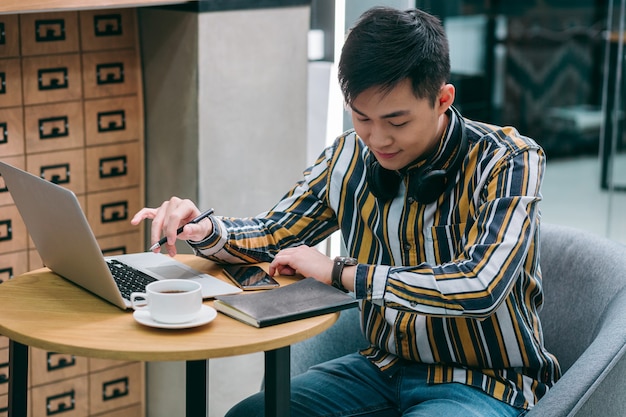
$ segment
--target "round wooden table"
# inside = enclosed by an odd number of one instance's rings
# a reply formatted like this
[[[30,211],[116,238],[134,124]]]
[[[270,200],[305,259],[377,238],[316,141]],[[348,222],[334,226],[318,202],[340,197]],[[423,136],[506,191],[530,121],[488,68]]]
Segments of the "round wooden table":
[[[219,314],[212,322],[199,327],[187,329],[160,329],[145,326],[134,321],[131,311],[123,311],[44,268],[21,275],[0,285],[0,333],[10,338],[9,401],[9,417],[25,416],[28,356],[27,345],[50,351],[89,357],[123,360],[146,361],[187,361],[187,416],[205,416],[207,406],[206,359],[238,355],[265,351],[266,393],[266,415],[281,415],[289,406],[289,345],[311,337],[329,328],[337,319],[339,312],[259,329]],[[178,255],[178,259],[196,269],[228,281],[218,265],[193,255]],[[277,277],[282,286],[294,282],[296,278]],[[17,409],[23,400],[24,411]],[[212,301],[205,301],[206,305],[212,305]]]

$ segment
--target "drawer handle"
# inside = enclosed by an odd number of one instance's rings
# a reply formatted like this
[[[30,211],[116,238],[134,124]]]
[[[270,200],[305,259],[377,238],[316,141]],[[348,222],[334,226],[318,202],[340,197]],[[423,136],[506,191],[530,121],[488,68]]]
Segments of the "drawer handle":
[[[7,219],[5,220],[0,220],[0,241],[8,241],[12,239],[12,223],[11,219]]]
[[[60,89],[64,89],[68,88],[69,84],[68,75],[68,69],[64,67],[59,68],[39,69],[38,72],[38,88],[40,91],[44,91]]]
[[[6,73],[4,72],[0,72],[0,94],[6,94]]]
[[[126,246],[120,246],[118,247],[114,247],[102,249],[103,256],[109,256],[122,255],[127,253],[127,249]]]
[[[70,167],[69,162],[65,164],[59,164],[55,165],[41,166],[40,171],[40,178],[46,179],[55,184],[66,184],[70,183]]]
[[[98,85],[113,84],[124,83],[124,63],[108,63],[106,64],[97,64],[96,69],[97,77],[96,77]]]
[[[39,137],[41,140],[58,138],[65,137],[69,137],[69,123],[68,116],[59,116],[61,117],[56,117],[40,119],[38,120],[39,130]]]
[[[0,122],[0,144],[4,144],[8,143],[8,126],[7,122]]]
[[[54,415],[75,409],[75,390],[70,390],[70,391],[52,396],[46,398],[46,415],[50,416]]]
[[[47,352],[47,368],[48,372],[70,367],[76,365],[76,358],[72,355],[62,354],[51,352]]]
[[[122,35],[122,16],[119,14],[109,14],[105,15],[98,15],[94,16],[94,22],[95,36],[97,37],[118,36]]]
[[[14,277],[13,267],[8,267],[0,269],[0,283],[5,282]],[[4,383],[5,382],[3,379],[4,375],[0,375],[0,383]],[[0,368],[1,368],[5,365],[4,364],[0,364]],[[5,278],[2,278],[4,274]]]
[[[129,395],[129,384],[127,376],[119,379],[103,383],[102,390],[102,398],[103,402],[116,399],[122,397]]]
[[[5,45],[6,43],[6,35],[5,24],[4,22],[0,22],[0,45]]]
[[[66,39],[65,21],[62,19],[47,19],[45,20],[36,20],[35,24],[36,42],[43,42],[62,41]]]
[[[123,156],[103,158],[100,159],[99,164],[99,177],[102,179],[118,177],[125,176],[127,175],[127,158],[124,154]]]
[[[121,202],[117,202],[101,205],[101,221],[104,225],[104,223],[110,223],[125,220],[128,218],[128,201],[123,201]]]
[[[6,363],[0,363],[0,370],[3,370],[3,373],[0,373],[0,384],[3,384],[8,383],[9,379],[8,371],[9,367],[9,362],[4,362]]]
[[[115,131],[125,130],[126,125],[125,123],[126,119],[124,110],[116,110],[118,111],[99,112],[97,115],[98,132],[103,133]]]

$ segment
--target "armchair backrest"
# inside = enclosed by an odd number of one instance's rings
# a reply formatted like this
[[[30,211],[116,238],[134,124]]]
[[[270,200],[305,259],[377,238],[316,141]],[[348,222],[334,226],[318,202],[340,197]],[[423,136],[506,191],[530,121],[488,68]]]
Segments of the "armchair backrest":
[[[557,357],[564,373],[587,348],[595,337],[605,309],[611,301],[626,284],[626,247],[618,243],[596,235],[570,227],[543,223],[541,227],[541,235],[540,262],[542,271],[544,292],[544,304],[540,315],[542,322],[546,348]]]

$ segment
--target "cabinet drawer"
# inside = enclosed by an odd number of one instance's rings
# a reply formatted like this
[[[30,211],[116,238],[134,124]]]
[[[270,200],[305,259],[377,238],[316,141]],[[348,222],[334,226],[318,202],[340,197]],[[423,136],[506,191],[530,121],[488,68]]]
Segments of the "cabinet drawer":
[[[78,26],[78,12],[54,12],[50,13],[28,13],[20,14],[20,28],[22,51],[22,56],[55,54],[79,51],[78,40],[79,35]]]
[[[122,361],[110,359],[92,358],[88,358],[89,373],[92,373],[105,370],[111,368],[123,366],[133,362],[127,361]]]
[[[80,100],[82,96],[81,63],[79,53],[72,54],[52,55],[32,57],[26,57],[22,59],[22,70],[24,94],[24,103],[28,105],[33,104],[40,104],[65,101]]]
[[[139,65],[137,55],[134,49],[127,49],[107,52],[87,52],[82,55],[83,68],[84,98],[98,98],[123,95],[135,94],[138,89],[138,77]]]
[[[88,374],[88,359],[84,357],[78,357],[70,354],[50,352],[35,348],[30,348],[30,382],[31,386],[36,386]]]
[[[28,233],[16,206],[11,205],[9,206],[3,206],[0,212],[0,253],[6,253],[22,250],[27,246]]]
[[[29,271],[36,270],[44,267],[43,261],[42,261],[40,256],[36,249],[33,249],[34,245],[30,241],[28,253],[29,267]]]
[[[15,252],[7,253],[0,256],[0,283],[4,282],[16,276],[20,275],[29,271],[28,266],[28,255],[26,250]]]
[[[24,154],[25,150],[24,131],[24,116],[22,107],[14,107],[12,108],[0,108],[0,157],[5,156]]]
[[[22,93],[22,75],[19,58],[10,58],[6,59],[0,59],[0,108],[5,107],[12,107],[21,106],[23,102]]]
[[[21,39],[21,50],[23,56],[78,52],[79,48],[78,12],[52,12],[50,13],[27,13],[19,15],[19,20]]]
[[[6,394],[8,393],[9,371],[9,351],[8,346],[4,348],[0,349],[0,395]],[[6,339],[4,336],[1,337]]]
[[[84,376],[31,388],[32,417],[47,417],[51,416],[68,417],[83,417],[88,415],[89,406],[88,401],[88,377]]]
[[[26,138],[26,153],[46,152],[58,150],[76,148],[84,146],[83,115],[82,103],[79,101],[43,105],[31,106],[26,107],[24,115]]]
[[[130,224],[130,220],[135,213],[140,209],[140,193],[139,188],[131,188],[129,189],[119,190],[97,193],[92,193],[87,195],[87,218],[96,237],[105,236],[128,232],[136,231],[136,227]]]
[[[35,175],[72,190],[76,194],[85,194],[85,172],[84,149],[72,150],[27,155],[26,160],[27,166],[27,170]]]
[[[9,346],[9,341],[8,337],[2,336],[0,336],[0,349],[3,348],[5,348]]]
[[[85,109],[85,119],[86,145],[92,145],[107,144],[124,141],[135,140],[139,139],[140,131],[140,119],[139,114],[140,104],[137,96],[128,96],[109,99],[87,100],[84,105]]]
[[[108,10],[89,10],[79,12],[80,25],[81,31],[81,49],[84,51],[92,51],[112,49],[131,48],[135,46],[136,23],[135,16],[135,11],[132,9],[110,9]]]
[[[102,146],[89,147],[85,150],[86,156],[87,192],[102,191],[109,190],[131,186],[138,186],[141,176],[141,164],[140,155],[141,149],[138,142],[131,142],[131,143]]]
[[[143,409],[140,403],[132,406],[117,410],[97,415],[99,417],[144,417]],[[1,413],[0,417],[2,417]]]
[[[138,229],[138,232],[120,234],[115,236],[102,237],[97,239],[104,256],[113,256],[130,253],[143,252],[145,249],[142,236]]]
[[[143,397],[143,376],[141,363],[132,363],[128,365],[99,372],[89,374],[90,384],[89,390],[90,408],[90,413],[95,414],[108,411],[141,402]]]
[[[20,46],[18,15],[0,15],[0,57],[15,57],[19,56],[19,44]]]
[[[0,176],[0,206],[6,205],[10,205],[14,204],[12,197],[1,175]],[[7,163],[21,169],[25,169],[25,158],[22,154],[21,156],[9,157],[3,157],[2,160]]]

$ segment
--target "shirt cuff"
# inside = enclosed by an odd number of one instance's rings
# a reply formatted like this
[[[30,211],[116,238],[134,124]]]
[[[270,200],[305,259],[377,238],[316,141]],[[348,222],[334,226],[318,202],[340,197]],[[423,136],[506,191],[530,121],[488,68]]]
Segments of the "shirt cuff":
[[[224,223],[212,216],[208,219],[213,223],[212,232],[201,241],[195,241],[187,240],[188,243],[197,255],[202,255],[209,256],[219,251],[225,241],[222,237],[226,235]]]
[[[355,299],[376,300],[381,300],[384,298],[387,278],[390,268],[389,266],[378,266],[362,264],[358,264],[355,279]]]

